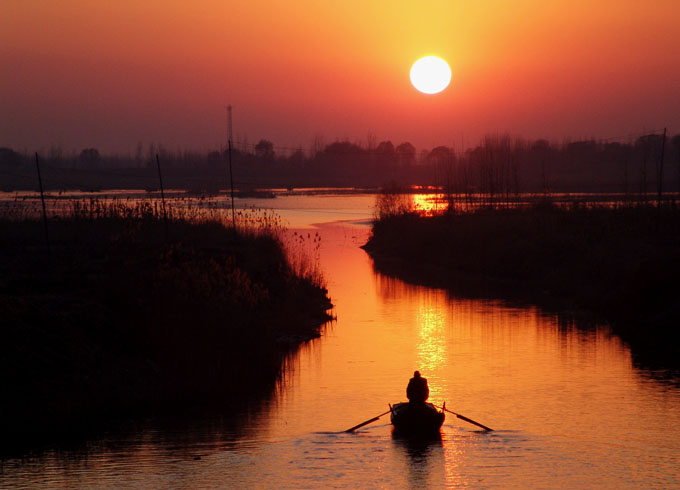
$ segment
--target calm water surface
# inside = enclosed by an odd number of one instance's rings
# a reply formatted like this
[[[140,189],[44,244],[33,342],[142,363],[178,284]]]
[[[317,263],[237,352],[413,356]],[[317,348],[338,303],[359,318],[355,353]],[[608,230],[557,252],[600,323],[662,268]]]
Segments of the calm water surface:
[[[465,488],[680,488],[680,391],[677,384],[665,382],[633,366],[629,349],[604,326],[587,332],[559,322],[534,307],[511,307],[500,302],[454,298],[445,291],[412,285],[375,273],[367,255],[358,247],[367,240],[374,196],[282,197],[261,203],[251,200],[246,203],[276,207],[284,220],[304,234],[321,235],[320,259],[337,317],[321,338],[305,345],[293,359],[277,392],[257,409],[234,420],[194,419],[171,422],[148,421],[68,448],[57,447],[26,458],[5,460],[0,465],[0,487],[105,488]],[[405,384],[416,368],[430,381],[431,399],[497,430],[488,434],[452,416],[447,417],[440,441],[418,444],[392,438],[387,416],[351,435],[340,431],[388,410],[387,404],[405,400]]]

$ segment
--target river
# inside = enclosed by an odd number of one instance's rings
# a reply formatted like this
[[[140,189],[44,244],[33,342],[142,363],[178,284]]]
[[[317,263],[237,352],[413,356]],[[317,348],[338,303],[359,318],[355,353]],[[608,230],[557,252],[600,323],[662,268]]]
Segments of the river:
[[[367,241],[374,200],[372,195],[319,196],[282,196],[272,200],[239,200],[236,205],[274,208],[295,233],[322,237],[317,254],[338,319],[325,327],[322,337],[307,343],[291,358],[283,380],[271,398],[233,419],[195,416],[180,420],[150,420],[131,422],[125,429],[105,431],[95,437],[66,447],[58,445],[0,463],[0,488],[280,488],[680,488],[680,382],[634,366],[629,348],[604,325],[583,330],[533,306],[513,306],[502,301],[460,298],[438,289],[411,285],[375,272],[370,259],[359,246]],[[388,403],[404,401],[406,382],[418,368],[430,382],[430,400],[495,429],[488,433],[449,414],[443,426],[441,440],[417,444],[392,437],[388,415],[352,434],[341,431],[388,410]]]

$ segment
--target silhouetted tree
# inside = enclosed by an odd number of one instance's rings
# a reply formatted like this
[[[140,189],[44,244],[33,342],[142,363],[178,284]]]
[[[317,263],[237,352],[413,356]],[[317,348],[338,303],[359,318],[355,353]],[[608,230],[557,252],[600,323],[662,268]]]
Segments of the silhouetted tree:
[[[366,148],[368,151],[373,151],[376,147],[376,143],[377,139],[375,135],[371,132],[370,131],[367,135],[367,139]]]
[[[147,151],[146,165],[147,169],[155,169],[156,165],[155,156],[157,152],[156,147],[154,143],[149,143],[149,145]]]
[[[393,156],[395,152],[395,148],[391,141],[383,141],[378,144],[378,145],[375,152],[385,155]]]
[[[262,139],[255,145],[255,153],[257,157],[262,159],[269,160],[273,159],[274,157],[273,142],[263,139]]]
[[[676,154],[676,159],[678,166],[677,170],[678,176],[678,192],[680,192],[680,134],[676,134],[678,135],[673,136],[671,140],[672,145],[675,150]]]
[[[15,167],[21,164],[22,158],[20,154],[9,148],[4,147],[0,147],[0,166],[9,167]]]
[[[397,155],[397,161],[400,166],[406,166],[413,165],[415,162],[416,148],[409,142],[405,142],[400,144],[396,147],[395,151]]]
[[[324,153],[335,155],[362,154],[366,152],[363,149],[357,145],[348,141],[337,141],[328,145],[324,149]]]
[[[136,167],[140,167],[142,166],[143,156],[143,144],[140,142],[137,143],[135,154],[135,159]]]
[[[320,153],[324,150],[325,145],[324,144],[324,137],[320,134],[314,135],[311,145],[311,153],[310,158],[314,158]]]
[[[436,185],[443,187],[448,205],[448,209],[454,211],[454,195],[459,190],[457,185],[455,173],[455,156],[452,150],[445,146],[437,146],[427,155],[427,162],[432,168]]]
[[[440,164],[449,161],[452,157],[453,153],[451,149],[445,146],[438,146],[433,148],[428,155],[428,162],[436,164]]]
[[[301,148],[293,152],[288,158],[289,164],[293,167],[301,167],[306,162],[306,158],[304,153]]]
[[[546,140],[540,139],[535,141],[531,147],[533,154],[537,157],[541,171],[541,180],[543,192],[546,195],[549,191],[549,175],[548,160],[550,152],[550,143]]]
[[[376,172],[391,172],[395,170],[395,162],[396,158],[394,145],[389,141],[381,141],[375,150],[375,158],[373,159],[376,166]]]
[[[207,168],[210,169],[212,174],[215,175],[215,172],[224,169],[224,165],[223,163],[227,161],[219,151],[210,151],[207,156]]]
[[[650,162],[654,163],[658,172],[659,161],[660,157],[663,140],[663,135],[652,134],[648,134],[638,138],[637,145],[642,155],[641,170],[640,193],[643,199],[647,200],[648,182],[648,166]]]
[[[92,168],[97,166],[100,159],[100,155],[99,151],[95,148],[87,148],[82,150],[79,156],[79,160],[84,167]]]

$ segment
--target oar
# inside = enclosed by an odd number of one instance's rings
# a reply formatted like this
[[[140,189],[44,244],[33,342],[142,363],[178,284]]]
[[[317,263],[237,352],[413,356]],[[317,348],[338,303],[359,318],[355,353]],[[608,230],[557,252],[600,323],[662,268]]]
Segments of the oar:
[[[385,412],[372,418],[357,425],[343,432],[352,432],[366,425],[376,421],[381,417],[391,412],[391,410],[389,410]]]
[[[465,421],[475,425],[487,431],[492,431],[494,430],[486,426],[462,415],[449,410],[444,406],[445,407],[440,407],[435,405],[436,407],[441,409],[454,415],[458,418]]]

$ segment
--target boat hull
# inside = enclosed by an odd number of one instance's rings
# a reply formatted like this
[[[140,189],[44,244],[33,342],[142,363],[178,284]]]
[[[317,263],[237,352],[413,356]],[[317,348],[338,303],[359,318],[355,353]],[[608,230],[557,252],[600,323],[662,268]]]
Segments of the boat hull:
[[[394,427],[395,433],[412,436],[429,436],[438,434],[445,418],[445,414],[435,408],[432,404],[428,403],[420,405],[413,405],[406,402],[394,404],[391,408],[391,422]]]

